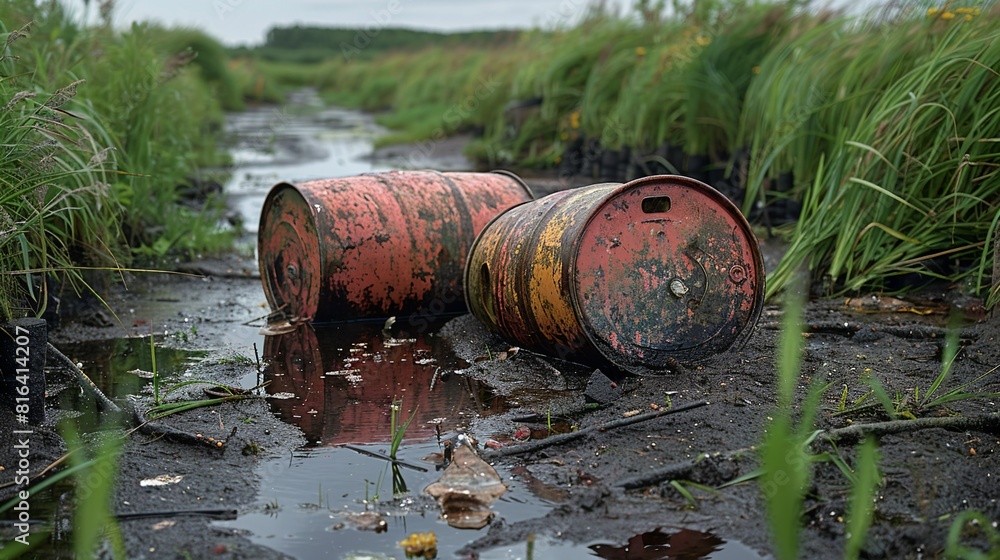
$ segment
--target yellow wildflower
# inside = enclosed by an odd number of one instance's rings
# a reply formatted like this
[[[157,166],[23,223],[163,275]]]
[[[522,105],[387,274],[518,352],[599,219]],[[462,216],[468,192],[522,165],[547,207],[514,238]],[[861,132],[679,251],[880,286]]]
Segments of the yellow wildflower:
[[[966,14],[965,17],[966,21],[971,21],[973,18],[974,17],[970,14]]]
[[[437,554],[436,544],[436,535],[432,532],[426,533],[412,533],[405,539],[398,544],[403,547],[407,557],[420,556],[430,559],[435,558]]]
[[[927,17],[932,17],[938,14],[940,10],[937,8],[929,8],[926,13]]]
[[[572,129],[578,129],[580,126],[580,112],[574,112],[570,114],[570,125]]]
[[[974,8],[962,7],[961,8],[957,8],[954,10],[956,14],[970,14],[974,13]]]
[[[707,36],[703,35],[699,35],[696,39],[696,43],[700,46],[707,46],[712,43],[711,42],[711,38]]]
[[[954,18],[955,14],[949,11],[948,11],[941,13],[940,18],[944,20],[950,20]]]
[[[759,66],[753,66],[752,71],[755,74],[759,74],[761,71],[761,67]]]
[[[645,47],[639,46],[640,47],[636,47],[635,51],[637,56],[641,57],[647,55],[647,51]]]

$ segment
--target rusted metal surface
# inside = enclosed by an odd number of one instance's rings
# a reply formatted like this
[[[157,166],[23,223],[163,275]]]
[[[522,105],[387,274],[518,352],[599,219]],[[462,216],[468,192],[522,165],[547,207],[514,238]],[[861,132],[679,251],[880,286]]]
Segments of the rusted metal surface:
[[[430,171],[395,171],[293,184],[281,183],[272,188],[263,207],[258,237],[258,254],[265,294],[273,310],[280,311],[289,322],[331,321],[388,316],[429,309],[433,315],[464,310],[461,280],[468,249],[483,226],[505,209],[532,198],[525,184],[512,175],[499,173],[441,173]]]
[[[466,297],[470,310],[493,330],[522,347],[576,361],[610,363],[626,370],[649,374],[669,369],[672,364],[698,362],[745,341],[760,316],[764,295],[764,266],[755,235],[738,209],[719,192],[693,179],[677,176],[653,176],[622,184],[602,184],[561,192],[511,209],[490,223],[474,243],[466,272]]]

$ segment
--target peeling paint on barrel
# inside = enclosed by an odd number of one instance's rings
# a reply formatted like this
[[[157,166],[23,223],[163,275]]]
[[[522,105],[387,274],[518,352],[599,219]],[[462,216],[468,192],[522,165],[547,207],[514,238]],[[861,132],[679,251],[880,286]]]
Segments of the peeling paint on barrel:
[[[663,371],[675,363],[696,363],[746,341],[760,316],[764,295],[764,267],[757,240],[745,218],[731,202],[709,186],[687,177],[654,175],[625,184],[602,184],[565,191],[513,208],[490,223],[477,238],[469,258],[464,289],[470,310],[492,329],[519,346],[568,359],[599,362],[642,373]]]
[[[480,230],[495,216],[510,207],[532,198],[530,191],[516,176],[504,173],[442,173],[431,171],[397,171],[297,183],[280,183],[272,188],[262,210],[258,239],[258,255],[265,295],[272,309],[291,322],[315,322],[391,316],[431,308],[435,314],[464,311],[461,280],[468,249]]]

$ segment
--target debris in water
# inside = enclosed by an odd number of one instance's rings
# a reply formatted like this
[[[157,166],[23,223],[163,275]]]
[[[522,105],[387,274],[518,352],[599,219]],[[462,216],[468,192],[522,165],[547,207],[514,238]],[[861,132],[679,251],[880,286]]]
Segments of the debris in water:
[[[436,558],[437,554],[437,543],[435,533],[432,531],[425,533],[412,533],[405,539],[399,543],[404,549],[407,558],[416,557],[422,557],[428,559]]]
[[[388,348],[400,346],[408,344],[412,344],[416,343],[416,338],[407,338],[401,339],[393,338],[389,338],[384,341],[384,347]]]
[[[150,479],[145,479],[140,482],[140,486],[146,487],[153,486],[164,486],[177,483],[183,479],[183,475],[169,475],[163,474]]]
[[[360,373],[361,369],[345,369],[341,370],[328,371],[324,375],[331,376],[348,376],[352,374],[356,374]]]
[[[360,512],[346,515],[346,520],[352,524],[356,529],[360,530],[373,531],[378,533],[387,531],[387,523],[383,517],[379,514],[374,512]]]
[[[140,369],[134,369],[127,372],[128,373],[133,374],[141,378],[148,379],[152,379],[155,377],[155,373],[148,371]]]
[[[440,479],[426,487],[424,492],[434,497],[442,508],[442,516],[451,527],[478,529],[487,525],[494,515],[489,508],[493,502],[507,490],[496,470],[478,456],[470,440],[461,434],[450,464],[445,470]]]

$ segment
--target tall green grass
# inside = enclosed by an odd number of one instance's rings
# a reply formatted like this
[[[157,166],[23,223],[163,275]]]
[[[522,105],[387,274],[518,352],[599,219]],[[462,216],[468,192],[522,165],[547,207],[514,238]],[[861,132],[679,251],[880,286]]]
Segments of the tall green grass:
[[[803,195],[803,213],[796,226],[788,254],[768,280],[771,294],[783,288],[799,266],[805,264],[834,292],[884,286],[886,278],[912,273],[940,277],[955,282],[967,281],[972,292],[982,293],[989,288],[987,268],[992,249],[986,241],[995,237],[1000,206],[1000,144],[995,136],[1000,126],[1000,32],[994,23],[1000,15],[996,8],[979,19],[958,22],[928,18],[922,23],[906,23],[906,30],[916,36],[906,59],[892,59],[893,76],[871,92],[862,112],[829,134],[829,148]],[[904,50],[900,44],[889,44],[887,50]]]
[[[380,142],[433,140],[462,130],[482,131],[468,153],[490,166],[553,168],[583,140],[595,159],[601,151],[627,149],[642,162],[661,161],[665,151],[688,156],[669,163],[682,173],[694,173],[692,156],[709,156],[711,169],[725,169],[731,183],[745,189],[741,207],[748,216],[779,199],[790,199],[803,207],[799,223],[777,230],[791,239],[789,255],[768,278],[769,297],[783,290],[796,269],[807,267],[824,294],[887,289],[897,291],[925,278],[943,278],[995,305],[1000,299],[1000,287],[991,287],[992,247],[1000,226],[1000,60],[1000,9],[995,1],[909,2],[880,6],[870,14],[854,15],[808,7],[809,2],[720,0],[711,2],[673,2],[670,13],[653,3],[640,3],[634,11],[618,12],[603,5],[592,7],[577,25],[525,31],[519,39],[495,46],[437,46],[306,66],[272,66],[274,81],[319,86],[329,101],[380,112],[380,121],[398,131]],[[486,79],[490,93],[479,99],[476,87]],[[457,111],[471,99],[474,109]]]
[[[198,167],[226,162],[216,143],[222,115],[217,95],[232,102],[234,94],[223,49],[205,35],[190,31],[172,31],[141,24],[119,33],[106,25],[88,28],[74,21],[57,2],[18,0],[0,4],[0,255],[0,318],[42,312],[49,277],[60,285],[85,290],[83,269],[119,269],[130,264],[135,254],[160,257],[170,254],[190,254],[228,246],[231,234],[217,229],[222,204],[183,201],[179,187],[198,179]]]
[[[0,39],[6,47],[0,57],[0,237],[0,317],[7,318],[44,310],[48,286],[45,279],[55,275],[70,285],[78,287],[83,283],[78,266],[115,267],[123,255],[120,232],[116,226],[121,207],[111,192],[112,172],[105,160],[110,146],[89,131],[96,123],[87,113],[68,112],[65,107],[83,84],[66,77],[62,87],[49,92],[34,86],[16,57],[20,46],[28,41],[29,26],[8,30],[0,23]]]

